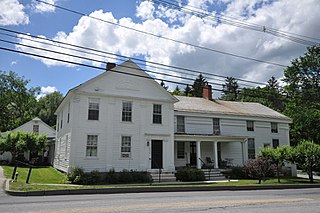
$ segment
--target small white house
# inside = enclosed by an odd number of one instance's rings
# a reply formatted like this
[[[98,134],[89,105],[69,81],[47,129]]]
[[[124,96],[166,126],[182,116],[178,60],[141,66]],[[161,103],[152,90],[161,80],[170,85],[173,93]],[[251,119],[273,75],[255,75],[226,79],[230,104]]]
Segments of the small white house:
[[[107,71],[88,81],[70,90],[60,105],[57,110],[56,148],[54,160],[54,167],[67,173],[73,166],[81,167],[86,171],[97,170],[104,172],[114,169],[119,172],[124,169],[144,171],[160,168],[171,171],[175,171],[177,167],[190,166],[201,168],[202,164],[209,161],[217,168],[227,165],[240,165],[257,154],[261,147],[270,146],[289,145],[289,125],[291,119],[261,104],[212,100],[212,91],[209,85],[204,88],[204,98],[173,96],[164,89],[133,62],[129,60],[119,65],[108,63]]]
[[[40,118],[36,117],[35,118],[10,131],[8,132],[15,132],[19,131],[28,132],[33,132],[39,134],[43,134],[47,135],[48,141],[48,146],[46,149],[45,157],[48,158],[48,163],[52,164],[53,162],[54,150],[55,130],[44,122],[40,119]],[[10,152],[6,152],[2,154],[4,155],[0,155],[0,160],[5,160],[10,161],[12,157]],[[24,155],[25,159],[30,160],[31,156],[30,157],[30,152],[25,152]]]

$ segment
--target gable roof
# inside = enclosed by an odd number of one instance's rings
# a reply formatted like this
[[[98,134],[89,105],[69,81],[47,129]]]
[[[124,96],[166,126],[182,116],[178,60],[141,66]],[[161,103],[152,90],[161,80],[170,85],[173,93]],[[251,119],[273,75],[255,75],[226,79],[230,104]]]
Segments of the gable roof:
[[[279,119],[291,123],[292,121],[290,118],[263,105],[259,103],[249,102],[239,102],[229,101],[215,100],[211,101],[203,98],[196,97],[174,96],[180,101],[174,104],[174,111],[185,112],[210,113],[212,114],[223,115],[244,116],[253,117],[259,117],[266,118]]]
[[[36,117],[31,120],[12,130],[7,132],[12,132],[19,131],[19,130],[24,128],[26,126],[31,123],[40,123],[47,128],[48,128],[49,131],[51,131],[52,135],[49,135],[49,132],[47,132],[48,134],[48,136],[54,136],[55,134],[55,129],[54,129],[47,124],[39,118],[37,117]]]
[[[128,60],[118,65],[110,70],[108,70],[85,82],[69,90],[67,94],[59,106],[56,111],[56,113],[60,111],[61,109],[70,98],[74,92],[78,91],[94,82],[99,80],[108,75],[113,74],[126,75],[138,77],[138,78],[149,79],[152,84],[161,91],[167,99],[173,102],[177,102],[178,100],[172,95],[167,91],[151,77],[135,63],[131,60]]]

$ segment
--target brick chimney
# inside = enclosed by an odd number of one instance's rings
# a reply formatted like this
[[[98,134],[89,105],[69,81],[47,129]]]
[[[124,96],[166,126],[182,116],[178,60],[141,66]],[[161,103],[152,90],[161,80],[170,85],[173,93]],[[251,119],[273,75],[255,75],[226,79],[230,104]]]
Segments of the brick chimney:
[[[212,100],[212,89],[211,84],[210,86],[207,82],[203,88],[203,98],[210,100]]]
[[[113,69],[115,66],[116,68],[116,63],[107,62],[106,69],[107,71]]]

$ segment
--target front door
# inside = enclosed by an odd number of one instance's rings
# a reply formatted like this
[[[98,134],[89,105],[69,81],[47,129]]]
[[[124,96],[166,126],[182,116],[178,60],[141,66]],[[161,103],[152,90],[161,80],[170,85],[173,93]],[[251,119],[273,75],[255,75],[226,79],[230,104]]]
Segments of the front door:
[[[151,167],[152,169],[156,169],[163,168],[163,144],[162,140],[152,140],[151,149],[152,149],[151,156]]]
[[[197,159],[196,146],[196,142],[190,142],[190,166],[195,166],[197,165],[197,161],[196,157]]]

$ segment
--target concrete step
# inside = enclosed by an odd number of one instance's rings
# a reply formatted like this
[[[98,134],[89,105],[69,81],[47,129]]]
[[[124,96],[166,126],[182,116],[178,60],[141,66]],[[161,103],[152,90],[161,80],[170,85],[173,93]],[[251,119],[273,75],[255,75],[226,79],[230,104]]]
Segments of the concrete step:
[[[219,169],[202,169],[203,173],[204,171],[205,179],[208,180],[224,180],[226,179],[225,176],[221,173]]]
[[[175,174],[171,171],[165,170],[161,170],[160,173],[160,182],[175,182],[176,180]],[[148,170],[148,171],[150,174],[152,178],[153,182],[159,182],[159,171],[158,169],[156,170]]]

